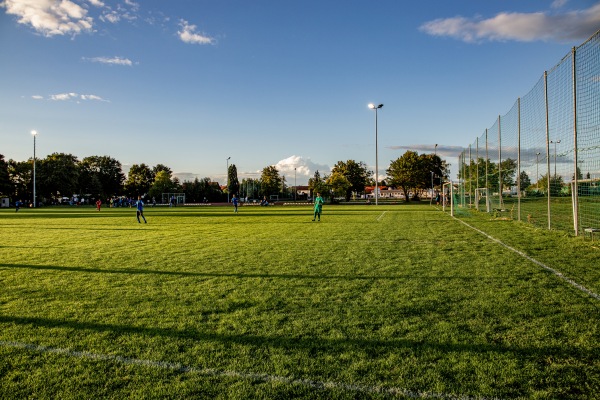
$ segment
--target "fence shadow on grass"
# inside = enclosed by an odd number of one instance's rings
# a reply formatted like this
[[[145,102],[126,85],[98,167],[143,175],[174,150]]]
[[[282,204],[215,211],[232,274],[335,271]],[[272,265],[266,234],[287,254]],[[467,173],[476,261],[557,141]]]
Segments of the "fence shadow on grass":
[[[0,270],[4,268],[9,269],[25,269],[45,271],[76,272],[98,274],[152,275],[161,275],[185,277],[227,278],[250,279],[262,278],[324,280],[346,280],[350,281],[357,280],[399,280],[420,279],[453,280],[482,281],[482,277],[472,276],[435,276],[413,275],[364,275],[360,276],[354,275],[330,275],[316,274],[312,275],[302,274],[283,274],[261,273],[242,273],[230,272],[226,273],[208,272],[168,271],[137,269],[106,269],[62,266],[38,265],[10,264],[0,263]],[[504,277],[498,277],[497,280],[502,281]]]
[[[549,346],[533,348],[511,347],[499,344],[445,343],[428,342],[398,338],[387,340],[353,339],[330,339],[314,337],[304,337],[300,338],[276,336],[264,336],[241,334],[221,334],[203,331],[199,329],[176,329],[149,327],[141,327],[91,322],[70,321],[37,317],[25,317],[2,315],[0,319],[0,324],[9,324],[27,327],[89,331],[119,335],[138,335],[148,337],[162,337],[178,340],[192,340],[202,342],[214,342],[247,346],[268,347],[307,351],[314,355],[337,354],[341,351],[352,351],[371,352],[375,354],[400,349],[412,349],[415,353],[426,352],[433,350],[448,353],[460,352],[482,354],[490,353],[505,354],[514,354],[518,357],[559,357],[596,360],[600,352],[600,348],[587,349],[564,346]]]

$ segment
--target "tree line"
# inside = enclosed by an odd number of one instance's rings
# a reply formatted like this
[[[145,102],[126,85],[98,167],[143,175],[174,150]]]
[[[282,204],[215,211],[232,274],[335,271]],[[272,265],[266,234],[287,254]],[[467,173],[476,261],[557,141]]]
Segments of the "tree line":
[[[548,193],[553,197],[566,196],[571,196],[571,186],[564,182],[563,176],[556,174],[546,174],[539,176],[534,182],[526,171],[520,171],[517,175],[518,165],[516,160],[508,158],[498,163],[480,157],[468,163],[461,163],[458,175],[467,189],[473,191],[477,188],[492,188],[497,192],[506,193],[518,185],[525,195],[531,197],[542,196]],[[578,184],[579,195],[585,195],[594,192],[594,187],[590,181],[591,177],[589,171],[584,177],[579,167],[577,167],[577,180],[585,180]],[[570,179],[574,180],[574,173]]]
[[[168,166],[161,164],[150,166],[143,163],[132,165],[127,175],[123,172],[121,162],[109,156],[89,156],[80,160],[72,154],[54,153],[35,161],[36,200],[41,204],[56,204],[62,198],[75,196],[91,200],[99,199],[106,200],[116,196],[132,197],[145,196],[161,202],[163,193],[184,193],[188,203],[226,201],[228,193],[250,198],[276,195],[289,198],[295,198],[293,187],[289,185],[274,165],[263,168],[259,179],[247,178],[239,181],[235,163],[230,165],[227,172],[227,183],[224,189],[209,177],[180,182]],[[381,180],[380,185],[400,188],[409,200],[409,193],[428,189],[447,179],[449,172],[447,163],[434,154],[419,154],[408,150],[404,155],[392,161],[387,171],[387,178]],[[309,180],[309,189],[331,198],[344,198],[347,202],[354,196],[365,194],[365,187],[375,185],[373,174],[362,161],[348,160],[337,162],[329,174],[322,175],[318,170]],[[7,160],[0,153],[0,196],[10,198],[12,202],[19,200],[29,202],[33,199],[33,160],[21,161]]]

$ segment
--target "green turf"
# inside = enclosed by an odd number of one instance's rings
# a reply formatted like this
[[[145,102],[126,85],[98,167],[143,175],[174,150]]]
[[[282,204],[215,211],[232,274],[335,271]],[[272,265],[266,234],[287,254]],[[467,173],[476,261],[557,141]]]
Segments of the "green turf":
[[[137,224],[134,209],[49,208],[0,211],[0,378],[0,398],[218,398],[327,398],[341,399],[434,396],[441,398],[593,398],[600,393],[599,301],[549,271],[521,257],[429,205],[325,206],[321,222],[312,222],[311,207],[241,207],[238,215],[226,207],[146,208],[147,224]],[[463,219],[556,270],[595,293],[600,293],[599,249],[589,241],[511,221],[495,221],[486,214]]]

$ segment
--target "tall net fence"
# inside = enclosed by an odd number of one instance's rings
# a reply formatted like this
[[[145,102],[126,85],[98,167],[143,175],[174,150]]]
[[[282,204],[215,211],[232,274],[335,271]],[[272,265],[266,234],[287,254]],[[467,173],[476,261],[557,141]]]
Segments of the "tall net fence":
[[[489,128],[463,151],[459,157],[459,180],[457,205],[487,211],[510,213],[511,217],[540,227],[573,231],[577,234],[600,228],[600,30],[582,45],[576,47],[549,71],[545,72],[528,94],[518,99],[508,113],[499,116]]]

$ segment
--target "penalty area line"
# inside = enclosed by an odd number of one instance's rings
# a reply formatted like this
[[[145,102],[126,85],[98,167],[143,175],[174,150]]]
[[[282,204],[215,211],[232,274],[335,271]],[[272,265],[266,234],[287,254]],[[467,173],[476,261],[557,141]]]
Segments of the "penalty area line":
[[[377,221],[379,221],[384,217],[387,212],[388,211],[383,211],[381,215],[377,218]]]
[[[474,227],[463,221],[453,216],[454,219],[460,222],[470,228],[481,234],[491,240],[499,244],[507,249],[516,253],[527,260],[537,265],[550,272],[562,280],[579,290],[600,301],[600,295],[599,295],[580,284],[569,278],[559,271],[546,265],[539,261],[529,256],[523,252],[512,247],[495,238],[479,229]]]
[[[380,394],[406,397],[411,399],[430,398],[449,400],[459,399],[464,400],[485,400],[487,398],[458,395],[413,391],[400,388],[351,384],[332,381],[325,382],[306,379],[297,379],[289,377],[256,373],[193,367],[175,363],[132,358],[113,355],[92,353],[84,351],[78,351],[70,349],[50,347],[40,345],[8,341],[0,341],[0,347],[22,349],[42,353],[50,353],[75,358],[114,362],[129,365],[135,365],[169,370],[181,373],[186,373],[217,377],[221,377],[257,381],[267,383],[273,382],[277,383],[303,386],[310,389],[323,390],[330,389],[371,394]]]

